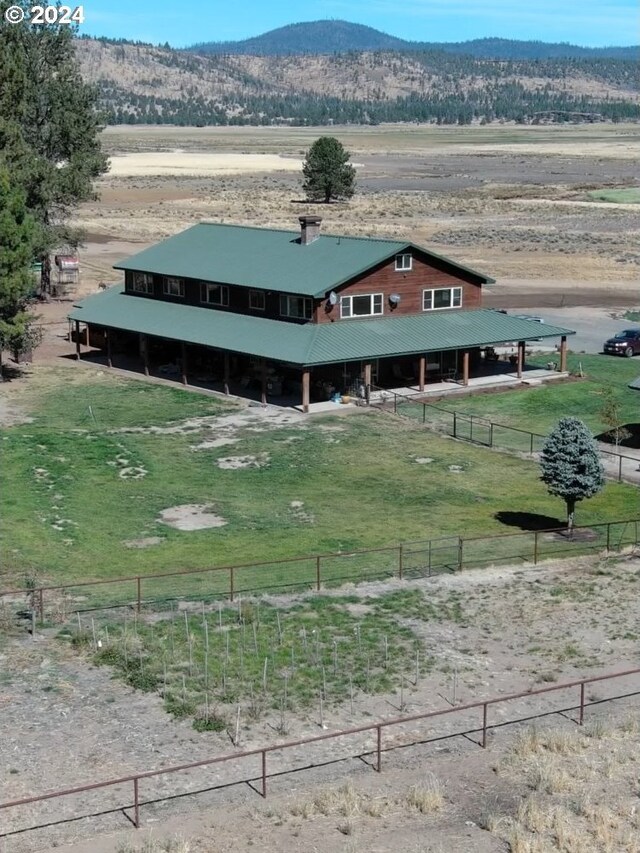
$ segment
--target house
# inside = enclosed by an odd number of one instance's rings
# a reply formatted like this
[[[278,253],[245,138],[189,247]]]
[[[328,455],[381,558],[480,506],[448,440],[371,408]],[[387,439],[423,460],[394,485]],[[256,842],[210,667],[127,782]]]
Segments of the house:
[[[110,366],[116,356],[134,358],[145,372],[175,373],[184,382],[218,382],[225,391],[254,384],[264,400],[284,394],[295,395],[307,412],[311,400],[329,399],[334,392],[348,393],[358,387],[391,387],[414,382],[421,391],[430,381],[448,378],[467,384],[496,344],[518,341],[516,365],[521,376],[526,339],[560,338],[560,370],[566,367],[566,337],[574,332],[482,308],[482,287],[494,279],[407,241],[322,234],[320,216],[300,215],[300,230],[292,231],[202,222],[130,258],[114,268],[124,271],[124,285],[115,285],[78,303],[69,316],[75,324],[76,354],[80,357],[80,326],[87,326],[87,343],[104,351]]]

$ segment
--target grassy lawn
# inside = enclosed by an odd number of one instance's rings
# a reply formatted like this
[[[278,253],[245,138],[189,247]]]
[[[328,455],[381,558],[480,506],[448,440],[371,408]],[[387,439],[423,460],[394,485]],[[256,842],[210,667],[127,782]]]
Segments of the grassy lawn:
[[[631,188],[615,189],[592,191],[588,193],[588,198],[599,201],[618,203],[640,204],[640,187],[633,187]]]
[[[136,381],[96,379],[92,372],[90,382],[73,387],[65,382],[33,393],[31,409],[35,422],[6,428],[1,434],[6,489],[2,492],[5,566],[3,583],[21,582],[26,574],[35,573],[41,582],[55,583],[282,559],[300,555],[369,548],[460,533],[470,536],[514,531],[495,515],[513,509],[562,519],[563,503],[548,496],[531,462],[444,439],[395,418],[373,414],[305,420],[299,426],[238,428],[235,445],[195,449],[218,434],[207,425],[190,422],[186,431],[163,431],[156,428],[176,419],[229,411],[224,402]],[[579,507],[577,522],[588,524],[631,516],[637,491],[626,485],[608,484],[603,493]],[[158,520],[161,510],[191,504],[206,505],[226,522],[222,527],[188,531],[176,529]],[[233,470],[219,465],[220,461],[233,456],[253,456],[258,465]],[[565,390],[584,388],[584,383],[528,392],[555,395],[558,408]],[[525,398],[520,392],[475,400],[487,403]],[[250,586],[250,573],[245,573],[240,586]],[[415,463],[421,456],[432,460],[426,464]],[[116,431],[125,426],[135,428],[132,432]],[[625,370],[626,360],[615,360]],[[28,393],[19,402],[26,407]]]
[[[559,419],[564,416],[581,417],[596,434],[606,429],[600,414],[603,405],[602,390],[606,386],[612,389],[619,404],[623,423],[638,423],[640,419],[640,394],[626,386],[640,374],[640,360],[601,355],[570,355],[568,357],[568,370],[576,374],[581,366],[586,378],[568,382],[552,383],[532,388],[469,397],[465,399],[447,400],[438,404],[448,409],[486,417],[496,422],[546,435]],[[528,363],[544,365],[549,357],[540,356],[528,358]]]

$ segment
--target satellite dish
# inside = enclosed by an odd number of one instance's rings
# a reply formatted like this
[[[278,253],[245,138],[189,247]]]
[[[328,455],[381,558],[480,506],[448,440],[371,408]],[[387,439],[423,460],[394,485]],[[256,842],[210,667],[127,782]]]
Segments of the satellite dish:
[[[389,295],[389,300],[391,304],[396,305],[400,303],[401,299],[401,295],[397,293],[393,293]]]
[[[337,304],[338,298],[337,293],[336,295],[335,291],[331,291],[329,294],[328,299],[329,304],[333,306]]]

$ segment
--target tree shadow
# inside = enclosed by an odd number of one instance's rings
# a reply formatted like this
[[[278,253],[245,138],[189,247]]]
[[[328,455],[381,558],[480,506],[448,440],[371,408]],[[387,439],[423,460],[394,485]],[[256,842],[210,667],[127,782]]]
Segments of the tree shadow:
[[[533,531],[554,530],[566,526],[566,521],[557,518],[536,513],[526,512],[504,511],[499,511],[493,515],[497,521],[511,527],[516,527],[525,531]]]
[[[634,448],[640,448],[640,423],[628,423],[620,425],[620,436],[619,447]],[[615,436],[614,431],[605,431],[595,436],[596,440],[615,446]]]

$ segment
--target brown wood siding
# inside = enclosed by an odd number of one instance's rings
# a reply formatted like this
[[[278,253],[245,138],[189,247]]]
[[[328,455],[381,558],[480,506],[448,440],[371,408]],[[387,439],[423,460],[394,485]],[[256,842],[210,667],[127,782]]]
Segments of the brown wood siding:
[[[462,273],[453,273],[437,267],[426,256],[420,257],[414,253],[411,270],[404,272],[395,270],[395,258],[373,270],[366,273],[351,282],[335,290],[338,296],[383,293],[383,316],[423,314],[422,302],[424,289],[461,286],[463,290],[462,297],[462,309],[481,307],[482,293],[481,284],[473,282],[472,276],[462,277]],[[340,320],[340,301],[330,310],[327,305],[327,299],[315,302],[314,321],[319,323]],[[402,298],[397,307],[392,309],[389,302],[389,295],[397,292]]]

